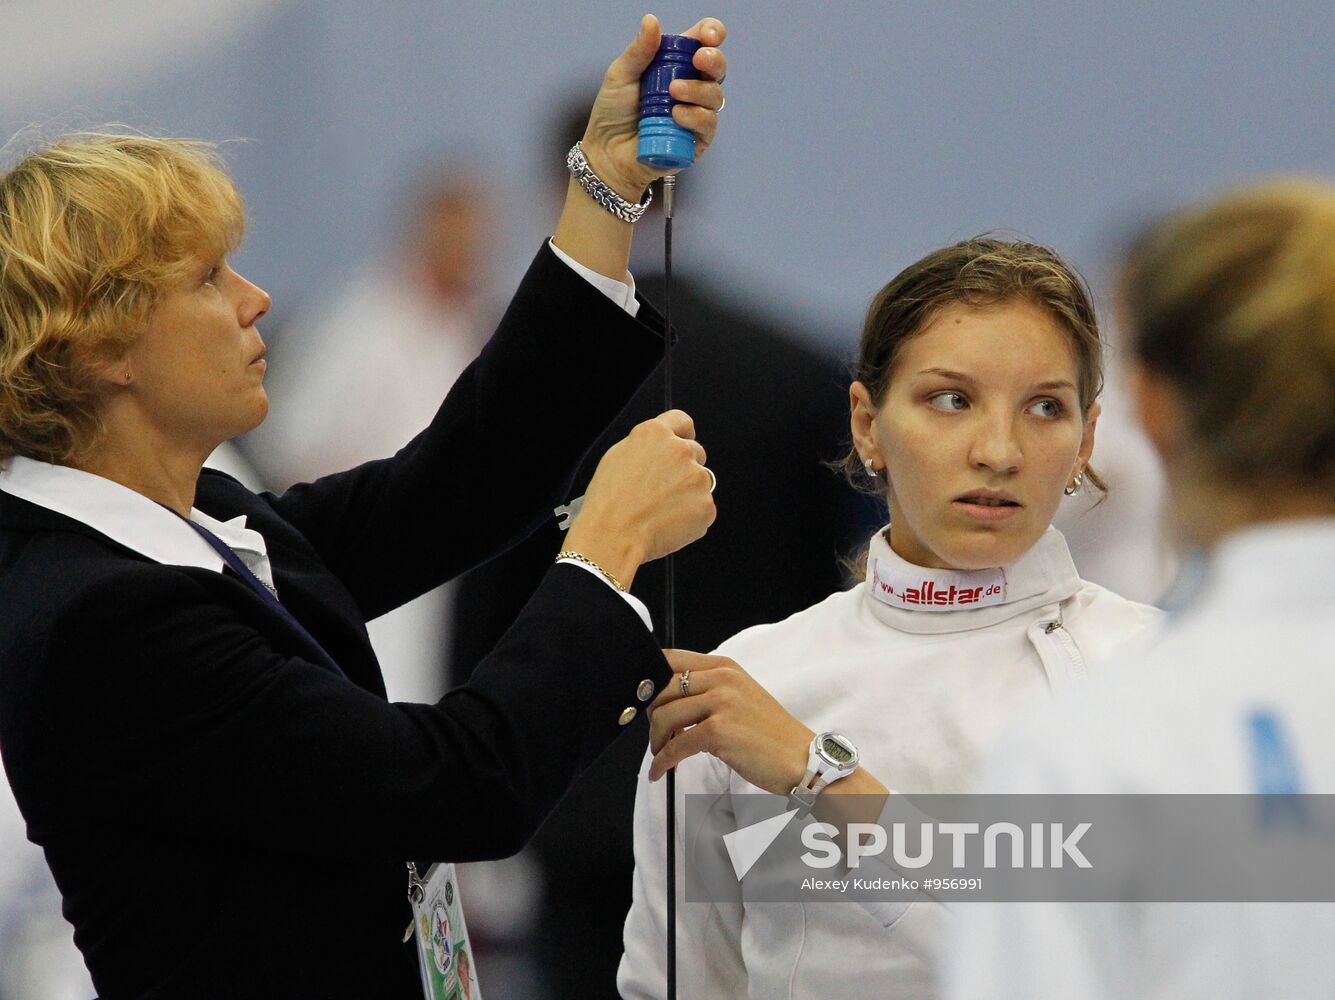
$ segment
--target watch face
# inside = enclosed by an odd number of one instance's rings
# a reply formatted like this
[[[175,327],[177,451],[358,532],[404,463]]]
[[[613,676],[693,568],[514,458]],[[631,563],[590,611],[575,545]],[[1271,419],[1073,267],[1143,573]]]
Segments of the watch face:
[[[844,765],[854,760],[855,752],[851,745],[828,734],[821,739],[821,749],[824,755],[839,765]]]

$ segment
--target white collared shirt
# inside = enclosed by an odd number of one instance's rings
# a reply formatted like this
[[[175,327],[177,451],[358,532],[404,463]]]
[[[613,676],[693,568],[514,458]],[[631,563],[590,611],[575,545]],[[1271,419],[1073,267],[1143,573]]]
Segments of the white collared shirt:
[[[628,283],[598,273],[576,261],[556,246],[553,239],[548,239],[548,245],[555,255],[584,279],[617,304],[632,317],[637,316],[639,304],[635,296],[635,285],[633,276],[627,271]]]
[[[88,525],[112,540],[159,563],[200,568],[221,572],[225,564],[222,558],[205,539],[183,522],[179,515],[142,494],[109,479],[82,470],[47,463],[16,455],[0,473],[0,490]],[[255,576],[271,587],[275,584],[265,542],[261,534],[247,527],[244,514],[223,523],[192,507],[189,520],[209,530],[234,550]]]
[[[548,244],[554,254],[605,295],[624,309],[630,316],[635,317],[638,312],[638,302],[635,297],[634,277],[628,273],[629,284],[595,272],[572,259],[549,239]],[[649,630],[653,629],[651,615],[643,602],[628,592],[622,591],[603,573],[584,563],[569,558],[557,560],[560,563],[574,565],[594,575],[619,593],[627,601]]]

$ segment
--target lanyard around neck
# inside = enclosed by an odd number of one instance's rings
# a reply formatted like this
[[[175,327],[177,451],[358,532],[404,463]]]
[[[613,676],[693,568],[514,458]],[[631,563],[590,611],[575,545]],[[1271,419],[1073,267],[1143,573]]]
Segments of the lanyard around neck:
[[[319,652],[323,660],[340,674],[346,676],[335,660],[279,599],[275,590],[257,577],[245,564],[235,551],[210,530],[187,518],[181,518],[211,546],[240,580],[265,601],[282,617],[312,646]]]

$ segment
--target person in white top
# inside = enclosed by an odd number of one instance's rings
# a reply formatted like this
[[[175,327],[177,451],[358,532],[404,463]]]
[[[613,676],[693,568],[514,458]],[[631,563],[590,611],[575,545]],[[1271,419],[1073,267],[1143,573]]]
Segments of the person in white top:
[[[1122,295],[1135,350],[1134,377],[1140,420],[1168,470],[1173,531],[1198,554],[1193,584],[1158,645],[1100,685],[1005,739],[986,769],[982,790],[1003,792],[1200,794],[1335,793],[1335,746],[1330,715],[1335,696],[1335,416],[1335,184],[1277,181],[1237,191],[1161,219],[1138,243],[1125,267]],[[983,904],[963,906],[947,961],[948,994],[959,1000],[994,998],[1311,998],[1335,996],[1335,903],[1126,903]],[[1328,829],[1323,850],[1335,857]]]
[[[490,236],[498,216],[487,184],[461,165],[457,172],[433,171],[428,182],[417,185],[403,210],[403,231],[388,251],[376,254],[349,279],[317,291],[311,302],[288,323],[274,345],[270,394],[276,400],[267,419],[246,442],[280,490],[340,468],[392,454],[407,435],[426,425],[459,375],[479,353],[497,319],[482,298],[489,286]]]
[[[845,467],[888,501],[891,524],[871,538],[863,582],[779,623],[754,627],[725,642],[713,657],[673,653],[674,669],[692,673],[658,696],[636,807],[636,872],[618,984],[626,998],[665,996],[665,796],[656,779],[677,764],[679,792],[716,795],[725,814],[736,796],[759,789],[785,795],[805,782],[813,733],[836,732],[860,751],[861,767],[827,786],[834,792],[962,793],[995,734],[1022,708],[1083,681],[1116,646],[1154,625],[1160,614],[1080,579],[1052,519],[1065,494],[1103,486],[1089,465],[1099,410],[1102,348],[1090,299],[1080,280],[1051,249],[980,237],[940,249],[907,268],[881,291],[869,310],[850,396],[853,445]],[[678,883],[678,980],[683,998],[934,996],[932,960],[946,914],[938,903],[915,903],[886,915],[849,903],[685,903],[683,874]],[[678,810],[678,871],[692,864],[684,810]],[[758,682],[778,703],[757,697]]]
[[[336,287],[321,289],[310,306],[286,324],[269,355],[273,363],[266,381],[273,404],[267,419],[245,438],[246,449],[277,489],[392,454],[431,420],[443,398],[486,341],[496,318],[483,300],[489,281],[491,232],[497,221],[493,195],[480,174],[461,163],[424,172],[399,214],[403,220],[393,246]],[[367,624],[372,645],[386,669],[386,687],[391,699],[421,702],[437,701],[448,687],[448,653],[453,584],[445,584]]]

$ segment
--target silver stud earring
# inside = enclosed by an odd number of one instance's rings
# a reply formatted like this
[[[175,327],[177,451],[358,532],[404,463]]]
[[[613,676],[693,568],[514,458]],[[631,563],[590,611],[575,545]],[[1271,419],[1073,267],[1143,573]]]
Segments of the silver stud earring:
[[[1075,476],[1071,485],[1065,487],[1063,491],[1066,496],[1071,496],[1078,492],[1082,485],[1084,477],[1084,472],[1082,471]]]

